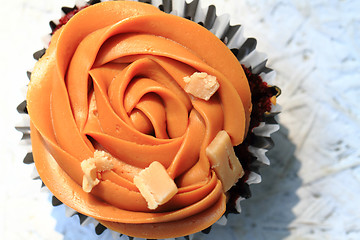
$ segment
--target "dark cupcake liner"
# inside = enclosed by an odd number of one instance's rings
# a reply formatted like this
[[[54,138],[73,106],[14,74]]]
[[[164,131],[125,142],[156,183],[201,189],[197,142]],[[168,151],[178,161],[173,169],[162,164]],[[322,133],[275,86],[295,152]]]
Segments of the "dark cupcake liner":
[[[154,5],[164,12],[186,18],[195,22],[205,27],[225,43],[237,58],[241,64],[251,71],[251,74],[258,76],[271,87],[272,83],[276,75],[275,71],[266,66],[267,60],[266,54],[256,51],[257,40],[253,38],[245,38],[243,35],[243,27],[240,25],[230,25],[230,15],[225,14],[217,16],[215,5],[206,6],[202,6],[200,0],[194,0],[190,2],[183,0],[137,0],[143,2]],[[261,122],[251,132],[251,142],[245,147],[251,154],[251,158],[247,163],[247,176],[245,181],[240,181],[233,187],[232,191],[236,191],[236,195],[231,199],[226,213],[216,224],[225,225],[227,221],[226,214],[233,213],[241,213],[240,201],[251,197],[250,184],[257,184],[261,182],[261,176],[258,170],[265,165],[270,165],[270,161],[265,153],[272,148],[274,144],[271,138],[271,134],[279,130],[279,125],[275,117],[280,113],[281,109],[279,105],[272,105],[270,112],[265,113]],[[83,226],[93,224],[95,233],[101,236],[107,231],[110,231],[113,239],[120,240],[132,240],[140,239],[131,237],[109,230],[93,218],[83,215],[68,207],[52,195],[51,200],[53,206],[56,207],[61,205],[65,207],[66,217],[79,217],[79,224]],[[23,118],[21,122],[15,128],[23,134],[21,144],[29,149],[23,160],[24,164],[28,164],[33,165],[34,162],[31,150],[29,119],[27,113],[26,100],[18,105],[17,110]],[[61,7],[63,16],[83,7],[88,4],[92,5],[105,0],[91,0],[87,2],[83,0],[77,2],[74,7]],[[44,38],[44,48],[38,51],[33,54],[34,59],[38,60],[44,55],[51,38],[51,33]],[[178,240],[182,239],[191,240],[198,234],[206,234],[210,233],[212,226],[202,232],[179,238],[175,238]],[[54,20],[49,22],[52,32],[56,29],[59,24],[59,20]],[[41,180],[34,166],[34,172],[32,178]],[[280,90],[275,87],[276,95],[280,95]],[[31,71],[27,71],[27,75],[30,80]],[[42,189],[47,190],[46,186],[42,183]]]

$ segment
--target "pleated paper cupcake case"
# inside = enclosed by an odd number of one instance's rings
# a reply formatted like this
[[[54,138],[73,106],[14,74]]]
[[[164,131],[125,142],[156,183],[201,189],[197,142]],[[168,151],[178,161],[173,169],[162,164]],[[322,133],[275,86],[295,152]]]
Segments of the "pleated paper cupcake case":
[[[267,56],[263,53],[256,51],[257,40],[253,38],[245,38],[243,35],[243,27],[240,25],[230,25],[230,16],[226,14],[218,16],[214,5],[203,7],[200,0],[194,0],[188,3],[184,0],[179,1],[165,0],[139,0],[139,2],[143,2],[154,5],[164,12],[183,17],[198,23],[206,28],[214,34],[226,44],[240,62],[250,72],[246,74],[259,77],[271,87],[276,97],[280,94],[280,90],[275,86],[272,83],[276,75],[275,71],[266,66],[267,60]],[[242,161],[243,167],[247,172],[246,181],[240,181],[230,190],[232,196],[228,204],[226,214],[215,224],[225,225],[227,220],[226,217],[229,213],[241,213],[240,201],[251,197],[250,185],[260,183],[261,181],[260,168],[265,165],[270,165],[270,161],[266,154],[274,145],[270,135],[279,129],[279,125],[276,118],[282,108],[276,104],[271,106],[271,111],[264,114],[261,121],[248,135],[244,142],[240,147],[251,153],[251,157]],[[29,119],[27,116],[26,99],[18,105],[17,110],[23,117],[22,123],[15,128],[22,133],[22,145],[30,146],[29,151],[22,161],[26,164],[33,165],[34,162],[31,150]],[[80,225],[94,224],[94,230],[97,235],[102,235],[106,231],[110,231],[114,239],[128,240],[137,239],[110,230],[94,219],[77,212],[69,207],[65,206],[66,216],[71,217],[78,215]],[[78,0],[74,7],[61,7],[63,16],[73,13],[87,5],[92,5],[101,2],[100,0],[92,0],[88,2]],[[45,53],[46,47],[33,54],[34,59],[39,60]],[[58,20],[54,20],[49,23],[53,33],[61,22]],[[52,195],[52,205],[56,207],[64,204]],[[48,46],[51,38],[51,33],[44,38],[44,46]],[[34,166],[34,173],[32,178],[41,180]],[[210,226],[199,234],[208,234],[211,230]],[[189,240],[193,238],[193,235],[189,235],[178,239],[184,239]],[[30,81],[31,71],[27,71],[27,75]],[[41,189],[46,190],[46,186],[42,183]]]

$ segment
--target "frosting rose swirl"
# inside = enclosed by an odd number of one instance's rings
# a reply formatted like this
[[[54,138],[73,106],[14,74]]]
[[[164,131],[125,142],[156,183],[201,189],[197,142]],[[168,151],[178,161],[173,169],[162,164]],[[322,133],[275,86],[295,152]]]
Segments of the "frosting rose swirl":
[[[202,230],[217,221],[225,211],[226,199],[219,180],[212,170],[205,152],[206,148],[219,131],[224,130],[228,133],[234,146],[240,144],[246,134],[251,109],[250,92],[246,78],[238,61],[222,42],[200,25],[182,18],[163,13],[151,5],[134,2],[110,1],[89,6],[75,15],[69,22],[54,33],[46,53],[36,65],[32,74],[27,96],[28,110],[31,120],[31,133],[35,163],[42,180],[59,200],[81,213],[95,218],[107,227],[132,236],[156,238],[174,237],[193,233]],[[172,199],[154,210],[149,210],[146,202],[133,182],[134,176],[154,161],[160,162],[177,185],[179,191]],[[113,156],[113,169],[97,174],[101,181],[88,193],[82,190],[83,172],[81,168],[81,162],[92,157],[95,150],[102,150]],[[204,72],[216,77],[221,88],[207,101],[191,96],[184,91],[185,83],[183,78],[196,72]]]

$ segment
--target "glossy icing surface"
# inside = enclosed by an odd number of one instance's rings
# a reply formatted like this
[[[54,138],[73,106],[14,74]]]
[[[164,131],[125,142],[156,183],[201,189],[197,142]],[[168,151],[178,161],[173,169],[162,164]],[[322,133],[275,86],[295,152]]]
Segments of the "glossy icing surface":
[[[149,5],[133,2],[111,1],[90,6],[76,14],[69,22],[54,33],[48,51],[36,65],[32,74],[27,97],[31,125],[33,152],[37,169],[43,181],[58,199],[79,212],[95,218],[108,227],[131,236],[150,238],[164,238],[182,236],[202,230],[217,221],[225,211],[226,199],[220,182],[212,170],[205,152],[206,148],[219,131],[224,130],[228,133],[234,146],[242,142],[249,126],[251,103],[249,86],[241,66],[225,45],[208,31],[197,24],[182,18],[166,14]],[[133,182],[134,176],[154,161],[161,162],[180,190],[170,201],[154,210],[149,210],[146,202]],[[81,161],[92,157],[95,150],[104,150],[115,158],[113,170],[101,173],[99,184],[88,194],[82,190],[82,178]],[[218,91],[207,101],[189,96],[184,90],[184,77],[191,75],[195,72],[204,72],[216,77],[220,85]]]

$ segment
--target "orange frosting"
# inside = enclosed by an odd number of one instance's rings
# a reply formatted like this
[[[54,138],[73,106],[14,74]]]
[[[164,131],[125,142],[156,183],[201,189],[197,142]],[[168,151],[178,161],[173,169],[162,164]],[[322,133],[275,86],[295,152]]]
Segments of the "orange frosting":
[[[205,150],[219,131],[225,130],[229,135],[234,146],[240,144],[247,132],[251,108],[250,90],[241,66],[228,48],[210,32],[194,22],[164,13],[151,5],[134,2],[110,1],[89,6],[75,15],[69,22],[54,33],[47,52],[36,65],[32,74],[27,96],[28,110],[31,120],[31,134],[35,164],[42,180],[55,196],[65,204],[79,212],[94,218],[109,228],[131,236],[147,238],[170,238],[194,233],[210,226],[222,216],[226,207],[226,198],[219,180],[211,168]],[[133,177],[154,161],[160,162],[177,185],[178,191],[174,197],[154,210],[149,210],[146,202],[133,182]],[[111,170],[99,173],[100,182],[88,193],[83,191],[81,162],[92,157],[95,150],[106,151],[116,159]],[[191,96],[184,91],[184,77],[190,76],[195,72],[204,72],[215,77],[220,85],[216,93],[207,101]]]

